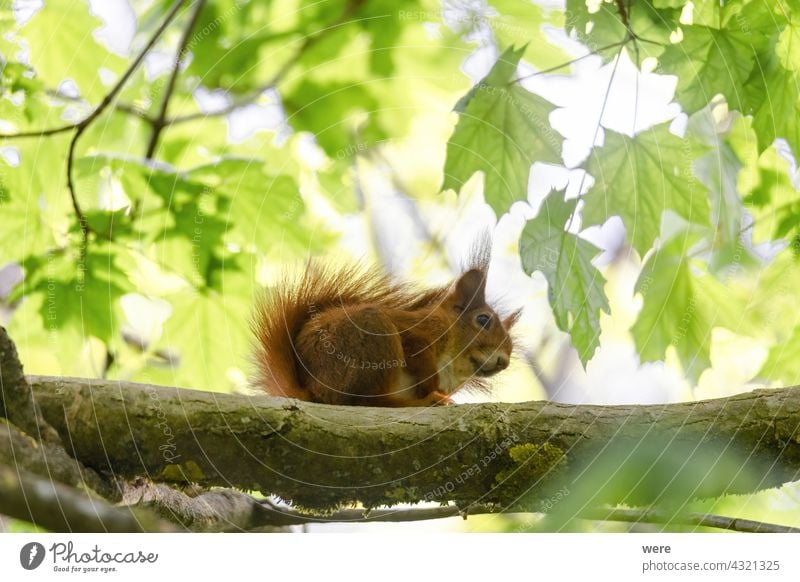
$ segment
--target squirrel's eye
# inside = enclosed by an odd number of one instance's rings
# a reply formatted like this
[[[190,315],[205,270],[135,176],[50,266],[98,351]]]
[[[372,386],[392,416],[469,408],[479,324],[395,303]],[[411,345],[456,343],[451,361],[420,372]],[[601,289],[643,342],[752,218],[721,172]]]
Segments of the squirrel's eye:
[[[491,316],[486,314],[478,314],[475,319],[476,323],[482,327],[487,328],[491,325]]]

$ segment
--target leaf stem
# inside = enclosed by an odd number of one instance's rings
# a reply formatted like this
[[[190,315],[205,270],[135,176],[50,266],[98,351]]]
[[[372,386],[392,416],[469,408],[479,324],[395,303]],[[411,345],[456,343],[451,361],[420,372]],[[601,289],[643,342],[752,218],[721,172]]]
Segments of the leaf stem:
[[[616,55],[614,63],[602,104],[600,112],[591,143],[590,148],[589,156],[591,156],[593,150],[599,133],[609,98],[611,89],[617,70],[622,51],[620,50]],[[587,173],[585,171],[579,184],[577,197],[579,201],[584,196],[582,192]],[[568,231],[572,224],[577,210],[576,205],[576,211],[571,214],[566,226],[564,230]]]
[[[548,73],[564,68],[589,57],[596,55],[608,49],[618,47],[627,43],[630,39],[626,38],[625,40],[614,43],[601,47],[576,58],[553,67],[532,73],[509,81],[507,85],[513,84],[529,78]]]

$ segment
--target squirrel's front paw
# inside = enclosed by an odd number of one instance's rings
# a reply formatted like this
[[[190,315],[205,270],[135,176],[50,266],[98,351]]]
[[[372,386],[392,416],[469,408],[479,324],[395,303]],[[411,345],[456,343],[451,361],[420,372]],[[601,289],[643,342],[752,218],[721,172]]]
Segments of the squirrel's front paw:
[[[446,394],[440,391],[433,391],[428,395],[428,399],[431,405],[438,406],[444,406],[453,405],[454,403],[450,397]]]

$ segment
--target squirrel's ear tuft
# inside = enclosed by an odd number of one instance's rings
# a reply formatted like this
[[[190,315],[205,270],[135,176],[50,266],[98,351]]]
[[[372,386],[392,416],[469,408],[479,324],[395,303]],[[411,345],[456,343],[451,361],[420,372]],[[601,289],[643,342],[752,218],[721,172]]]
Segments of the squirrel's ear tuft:
[[[484,230],[473,240],[466,264],[461,267],[466,271],[474,269],[487,273],[491,257],[492,247],[492,236],[490,230]]]
[[[518,309],[504,319],[503,320],[503,326],[507,331],[511,329],[517,322],[521,316],[522,312],[522,309]]]
[[[464,312],[485,305],[485,295],[486,275],[482,270],[476,269],[470,269],[461,276],[455,284],[453,296],[455,306],[459,311]]]

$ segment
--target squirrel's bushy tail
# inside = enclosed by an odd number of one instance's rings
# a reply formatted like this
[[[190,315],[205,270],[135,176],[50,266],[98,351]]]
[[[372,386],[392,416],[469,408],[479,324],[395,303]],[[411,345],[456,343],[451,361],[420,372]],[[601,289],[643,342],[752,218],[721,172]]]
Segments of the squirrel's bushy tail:
[[[378,270],[367,270],[354,266],[336,268],[309,263],[304,275],[293,280],[287,278],[270,288],[257,300],[251,322],[251,327],[256,339],[254,358],[256,371],[253,384],[270,394],[308,400],[310,396],[298,380],[299,359],[295,346],[295,340],[305,324],[329,308],[368,304],[389,308],[412,309],[425,306],[444,297],[446,288],[422,292],[407,285],[394,284]]]

